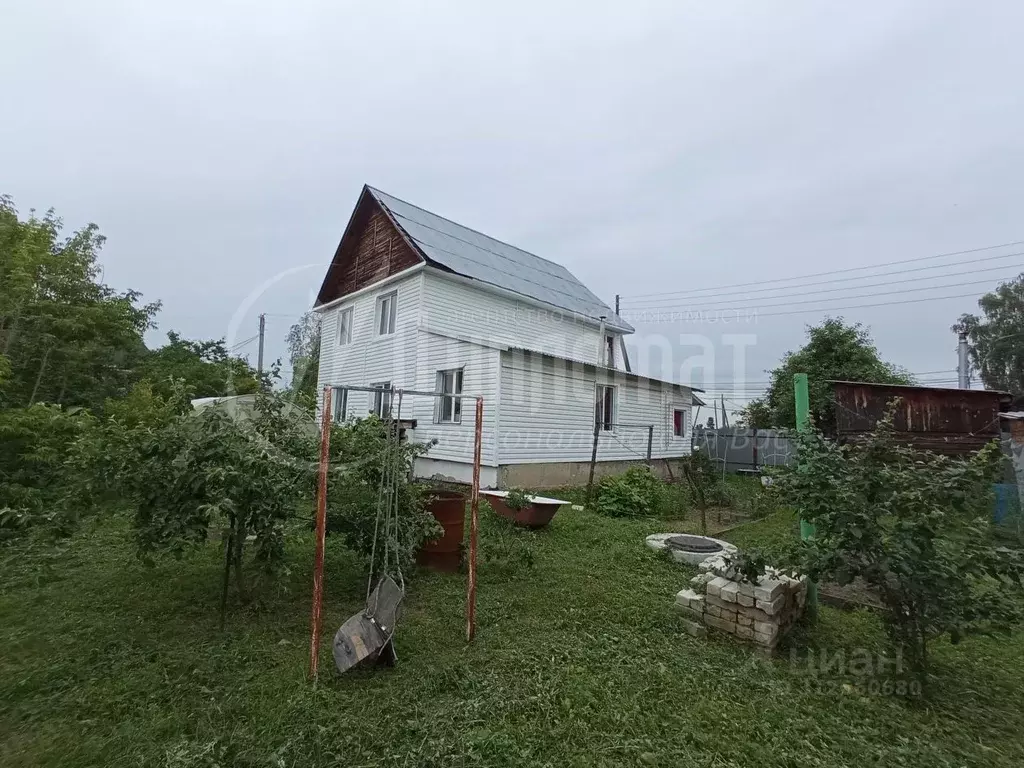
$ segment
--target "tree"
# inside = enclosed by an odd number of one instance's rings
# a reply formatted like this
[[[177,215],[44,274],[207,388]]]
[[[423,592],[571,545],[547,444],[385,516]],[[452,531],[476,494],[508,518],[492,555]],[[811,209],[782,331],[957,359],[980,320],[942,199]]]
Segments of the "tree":
[[[11,374],[10,362],[6,356],[0,354],[0,407],[4,407],[5,403],[4,392],[5,382],[10,378]]]
[[[1011,280],[999,285],[995,291],[986,294],[977,301],[983,315],[963,314],[952,328],[955,333],[967,333],[971,366],[980,373],[981,379],[987,388],[1007,391],[1017,394],[1024,394],[1024,273]]]
[[[98,281],[97,255],[104,241],[94,224],[61,239],[62,221],[50,211],[40,218],[32,214],[23,221],[9,198],[0,197],[0,355],[6,356],[10,370],[2,389],[6,407],[20,407],[39,402],[99,407],[107,397],[124,394],[130,388],[138,361],[147,353],[142,338],[160,304],[139,305],[140,294],[130,290],[119,294]]]
[[[365,556],[371,556],[376,542],[378,557],[384,542],[377,542],[377,538],[389,537],[387,543],[407,578],[410,573],[416,551],[424,541],[435,538],[442,533],[441,527],[424,506],[424,487],[412,481],[415,459],[429,450],[429,445],[405,440],[398,442],[389,439],[389,423],[372,415],[332,426],[330,442],[331,464],[330,489],[327,495],[327,528],[330,533],[340,535],[349,549]],[[394,530],[389,534],[379,529],[377,515],[382,483],[388,486],[388,477],[393,478],[397,518]]]
[[[866,328],[858,323],[846,325],[841,318],[829,318],[817,327],[808,326],[808,342],[797,351],[787,353],[778,367],[769,372],[771,383],[764,398],[751,401],[741,414],[742,421],[749,427],[766,428],[782,428],[795,426],[793,374],[802,372],[808,375],[810,413],[818,425],[825,427],[834,423],[834,400],[828,380],[843,380],[873,383],[910,384],[913,380],[905,370],[881,360]]]
[[[283,556],[283,526],[298,501],[311,495],[316,473],[316,432],[275,393],[259,393],[250,418],[234,418],[229,412],[215,407],[181,413],[173,398],[164,401],[143,389],[134,393],[137,404],[153,403],[142,408],[149,416],[140,422],[131,409],[114,409],[104,428],[100,454],[110,481],[109,486],[134,512],[134,527],[140,555],[145,561],[163,552],[178,556],[187,549],[204,545],[213,531],[222,531],[225,551],[222,606],[222,616],[231,572],[237,589],[244,600],[247,594],[242,561],[248,535],[255,535],[256,561],[271,569]]]
[[[1009,632],[1021,620],[1020,590],[1024,567],[1021,552],[994,545],[986,518],[991,501],[991,486],[1003,458],[996,440],[967,460],[921,451],[896,442],[892,421],[898,399],[864,443],[840,446],[813,429],[800,433],[796,464],[781,471],[776,478],[783,499],[815,526],[815,535],[801,543],[795,566],[814,580],[825,579],[845,585],[860,578],[879,595],[884,608],[882,616],[890,640],[901,653],[910,673],[922,683],[927,669],[929,643],[946,634],[954,644],[967,635]]]
[[[291,390],[293,395],[308,402],[315,402],[319,365],[321,342],[321,319],[318,313],[306,312],[298,322],[292,325],[286,338],[292,372]]]
[[[66,460],[69,445],[88,438],[96,429],[96,419],[83,409],[38,403],[26,408],[0,409],[0,542],[35,527],[46,526],[52,533],[69,533],[79,513],[77,507],[64,503],[68,489],[76,484],[76,476]]]
[[[259,390],[258,374],[244,358],[230,355],[223,340],[194,341],[185,339],[173,331],[168,333],[168,344],[148,353],[142,361],[138,371],[139,376],[152,382],[155,391],[164,396],[171,395],[172,381],[181,382],[191,397],[210,397],[232,395],[252,394]]]
[[[747,406],[741,410],[737,422],[737,426],[760,429],[769,428],[772,424],[773,418],[773,414],[771,409],[763,399],[756,399],[749,402]]]

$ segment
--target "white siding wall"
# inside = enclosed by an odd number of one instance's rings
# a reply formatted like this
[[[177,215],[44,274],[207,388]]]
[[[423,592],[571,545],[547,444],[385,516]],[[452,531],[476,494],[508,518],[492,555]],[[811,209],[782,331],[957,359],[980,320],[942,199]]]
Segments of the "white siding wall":
[[[395,387],[430,392],[435,391],[437,370],[463,368],[462,420],[460,424],[434,424],[434,403],[431,398],[411,395],[403,398],[401,415],[402,419],[417,419],[418,427],[410,436],[417,441],[439,440],[426,455],[430,459],[472,462],[476,394],[486,399],[482,442],[482,463],[493,466],[496,462],[494,451],[498,404],[497,387],[500,357],[496,349],[433,334],[422,329],[420,316],[423,306],[423,272],[377,287],[326,311],[323,320],[318,392],[325,386],[352,385],[366,386],[389,380]],[[395,335],[382,337],[376,334],[376,307],[378,296],[398,290],[398,298]],[[373,393],[349,392],[347,416],[366,416],[373,406]],[[349,308],[353,309],[353,329],[351,344],[338,345],[338,322],[341,312]]]
[[[653,455],[657,458],[690,453],[690,389],[673,385],[653,385],[609,371],[566,370],[563,363],[519,353],[498,351],[500,346],[523,347],[592,363],[598,359],[598,329],[423,271],[375,286],[324,312],[318,389],[345,384],[365,386],[385,380],[405,389],[435,391],[437,370],[463,368],[462,424],[434,424],[434,404],[430,398],[410,396],[402,402],[402,418],[416,418],[419,424],[412,436],[416,441],[438,440],[426,456],[439,465],[452,461],[471,462],[474,436],[474,395],[483,395],[485,402],[481,461],[488,467],[509,463],[589,461],[596,380],[617,385],[615,422],[655,425]],[[600,436],[598,460],[638,459],[646,455],[647,429],[622,427]],[[396,334],[382,337],[376,334],[377,297],[394,290],[398,292]],[[364,416],[372,409],[372,393],[350,392],[347,416]],[[341,311],[353,309],[352,339],[350,344],[338,345],[338,321]],[[686,410],[686,436],[672,437],[672,409],[677,407]]]
[[[567,370],[563,363],[507,351],[502,354],[500,390],[499,464],[589,461],[592,447],[595,389],[597,382],[609,383],[616,387],[614,418],[615,423],[639,425],[635,427],[619,427],[611,432],[601,432],[598,445],[598,461],[645,459],[648,433],[645,425],[654,424],[652,457],[657,458],[681,456],[690,454],[690,390],[676,385],[655,384],[606,371],[585,370],[580,366]],[[685,410],[686,434],[680,438],[673,437],[673,411],[676,407]]]
[[[416,377],[416,351],[418,319],[422,304],[422,276],[418,273],[395,281],[383,283],[325,311],[322,322],[322,336],[318,386],[318,400],[324,386],[347,384],[366,386],[383,381],[390,381],[396,386],[410,387]],[[376,306],[378,297],[395,290],[398,294],[395,334],[379,337],[376,333]],[[373,393],[351,392],[348,397],[348,415],[365,416],[372,409]],[[338,345],[338,321],[340,313],[347,308],[353,309],[353,326],[350,344]]]
[[[423,321],[426,328],[437,333],[492,345],[526,348],[562,357],[594,363],[599,361],[599,328],[585,324],[573,318],[571,313],[545,310],[529,304],[494,294],[428,269],[424,271]],[[621,367],[621,351],[616,340],[615,351],[617,367]]]
[[[418,441],[439,440],[426,455],[429,459],[472,461],[475,432],[475,395],[484,397],[484,415],[482,437],[482,465],[496,465],[494,450],[498,405],[497,392],[500,359],[499,350],[441,336],[420,330],[416,366],[416,379],[411,388],[423,391],[435,391],[437,371],[458,368],[463,368],[462,423],[434,424],[435,407],[429,398],[419,397],[413,399],[418,425],[413,436]]]

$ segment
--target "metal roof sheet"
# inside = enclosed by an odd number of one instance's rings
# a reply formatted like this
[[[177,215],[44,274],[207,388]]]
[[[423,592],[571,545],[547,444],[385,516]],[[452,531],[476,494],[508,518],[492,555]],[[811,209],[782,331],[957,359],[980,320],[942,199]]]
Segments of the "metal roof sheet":
[[[518,352],[542,357],[573,365],[605,372],[615,377],[624,379],[641,380],[662,385],[684,388],[694,392],[704,392],[705,390],[686,384],[659,379],[634,372],[606,366],[602,366],[576,358],[572,358],[524,347],[513,347],[509,346],[502,350],[508,352]]]
[[[617,315],[563,266],[510,245],[463,226],[368,186],[370,193],[428,259],[456,273],[595,320],[605,315],[608,327],[630,333],[635,329]]]
[[[916,390],[940,392],[956,392],[966,396],[989,396],[994,395],[1007,396],[1012,393],[998,390],[982,389],[967,389],[956,387],[949,387],[931,386],[927,384],[895,384],[839,380],[825,380],[829,384],[848,386]]]

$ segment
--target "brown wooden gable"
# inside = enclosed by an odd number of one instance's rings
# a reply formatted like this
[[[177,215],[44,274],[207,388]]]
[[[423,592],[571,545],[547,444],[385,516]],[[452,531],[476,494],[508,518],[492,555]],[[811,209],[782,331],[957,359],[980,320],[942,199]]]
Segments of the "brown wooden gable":
[[[422,258],[393,223],[388,215],[364,188],[340,242],[318,295],[317,305],[328,303],[422,262]]]

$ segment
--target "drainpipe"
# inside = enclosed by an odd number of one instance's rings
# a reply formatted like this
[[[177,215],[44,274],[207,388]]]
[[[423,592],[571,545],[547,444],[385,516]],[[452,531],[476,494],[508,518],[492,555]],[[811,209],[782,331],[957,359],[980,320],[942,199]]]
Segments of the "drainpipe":
[[[958,386],[962,389],[970,389],[968,350],[968,342],[966,333],[960,333],[958,345]]]

